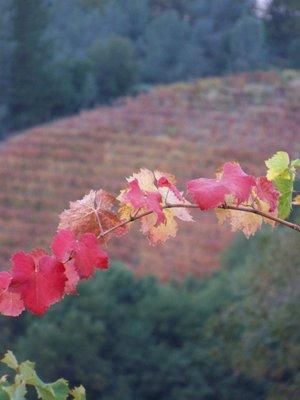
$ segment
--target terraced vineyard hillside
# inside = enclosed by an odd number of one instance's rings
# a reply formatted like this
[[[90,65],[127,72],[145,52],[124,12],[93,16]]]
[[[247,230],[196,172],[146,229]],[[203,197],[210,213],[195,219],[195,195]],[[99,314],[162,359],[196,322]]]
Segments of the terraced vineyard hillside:
[[[293,157],[300,154],[299,111],[300,75],[291,70],[280,74],[274,72],[246,74],[220,79],[205,79],[192,83],[158,87],[150,92],[131,99],[126,99],[113,107],[100,108],[29,130],[3,143],[0,150],[0,260],[2,269],[7,268],[11,253],[19,248],[28,249],[37,246],[47,246],[50,238],[56,229],[59,212],[68,206],[68,201],[78,199],[92,188],[104,188],[114,193],[125,184],[124,178],[141,167],[155,168],[174,173],[178,178],[180,186],[184,180],[201,176],[212,176],[216,168],[228,159],[240,161],[248,173],[263,173],[263,160],[278,149],[289,151]],[[196,214],[199,223],[182,225],[176,239],[171,240],[164,246],[153,249],[136,229],[125,237],[110,242],[110,253],[112,258],[121,260],[136,270],[138,274],[154,273],[164,280],[172,277],[179,278],[191,273],[199,275],[219,267],[219,255],[232,237],[228,230],[218,227],[213,213]]]

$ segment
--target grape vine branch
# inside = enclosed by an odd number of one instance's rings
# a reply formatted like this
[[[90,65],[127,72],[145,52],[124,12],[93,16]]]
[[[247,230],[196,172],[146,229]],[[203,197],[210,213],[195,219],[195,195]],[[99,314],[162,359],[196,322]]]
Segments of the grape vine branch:
[[[80,281],[92,277],[97,269],[107,269],[109,257],[103,247],[112,237],[127,234],[132,222],[140,220],[142,232],[152,245],[162,244],[177,234],[178,226],[177,219],[189,223],[194,221],[189,209],[199,209],[203,211],[214,210],[219,223],[229,222],[233,231],[241,230],[248,238],[256,233],[264,223],[274,226],[280,224],[300,233],[300,225],[287,220],[293,205],[300,205],[300,195],[294,197],[294,183],[296,176],[296,168],[300,168],[300,159],[290,160],[289,155],[282,150],[265,162],[267,169],[266,176],[255,177],[244,172],[237,162],[226,162],[217,173],[215,178],[197,178],[186,182],[186,192],[179,191],[176,186],[176,178],[171,174],[155,170],[142,169],[127,179],[127,186],[115,197],[102,189],[92,190],[80,200],[70,203],[70,207],[61,213],[57,232],[54,236],[49,251],[42,249],[36,249],[30,252],[18,251],[11,256],[11,269],[0,272],[0,313],[7,316],[19,316],[25,309],[37,315],[42,315],[54,304],[62,299],[66,295],[77,293],[77,287]]]
[[[280,218],[256,209],[251,209],[245,206],[232,206],[223,204],[217,208],[226,210],[233,210],[241,212],[246,212],[256,214],[287,227],[300,233],[300,225],[284,220]],[[135,215],[105,231],[101,232],[98,236],[98,238],[101,238],[124,226],[142,218],[146,216],[154,213],[154,211],[147,211],[140,214]],[[196,204],[168,204],[162,207],[163,209],[182,208],[199,209],[199,206]]]

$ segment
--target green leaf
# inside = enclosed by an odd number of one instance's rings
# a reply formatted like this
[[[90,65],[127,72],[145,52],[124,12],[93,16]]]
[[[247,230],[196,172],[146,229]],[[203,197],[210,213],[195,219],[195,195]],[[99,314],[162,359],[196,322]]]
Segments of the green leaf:
[[[26,384],[34,386],[37,392],[39,398],[43,400],[66,400],[69,392],[68,384],[66,380],[60,379],[55,382],[51,383],[44,383],[38,376],[35,371],[35,364],[29,361],[25,361],[20,366],[20,373]]]
[[[296,174],[295,169],[296,167],[300,167],[300,159],[293,160],[290,164],[289,154],[283,151],[279,151],[269,159],[265,163],[268,169],[267,174],[267,178],[275,183],[276,188],[280,193],[278,212],[279,217],[285,219],[289,216],[292,208],[292,203],[293,187]]]
[[[15,384],[8,386],[3,387],[3,389],[7,394],[10,400],[26,400],[26,396],[25,398],[27,392],[26,388],[25,383],[18,383],[16,382]],[[1,396],[0,398],[1,400]]]
[[[55,394],[52,388],[47,386],[46,384],[41,383],[39,384],[34,385],[35,388],[39,399],[46,400],[55,400]]]
[[[4,390],[4,388],[7,383],[7,376],[5,375],[1,377],[0,382],[0,400],[7,400],[9,399],[7,394]]]
[[[300,168],[300,159],[296,159],[292,161],[291,164],[292,166],[296,168]]]
[[[37,385],[36,388],[38,394],[41,399],[46,400],[66,400],[68,396],[69,392],[68,382],[64,379],[60,379],[55,382],[46,384],[42,382],[42,384]]]
[[[17,370],[19,366],[18,362],[16,358],[12,352],[12,351],[8,350],[2,359],[1,362],[8,366],[8,367],[12,369]]]
[[[22,378],[27,385],[29,385],[34,386],[40,399],[47,399],[51,400],[55,399],[53,390],[46,385],[38,376],[35,371],[35,364],[29,361],[27,361],[20,364],[20,374]]]
[[[67,381],[63,379],[60,379],[55,382],[50,384],[55,395],[55,399],[58,400],[63,400],[67,399],[69,392],[68,382]]]
[[[8,394],[4,391],[4,387],[0,385],[0,400],[9,400]]]
[[[280,193],[279,203],[278,210],[278,216],[281,218],[286,219],[289,215],[291,211],[292,207],[293,182],[293,180],[284,179],[279,177],[280,178],[275,179],[275,185],[278,190]]]
[[[21,363],[19,367],[20,374],[22,378],[26,383],[26,384],[35,386],[41,382],[42,382],[37,375],[35,371],[35,364],[29,361],[24,361],[26,362]]]
[[[11,351],[8,351],[5,355],[2,361],[4,363],[9,367],[18,371],[15,377],[15,382],[11,385],[7,384],[6,376],[3,376],[0,380],[0,400],[25,400],[26,392],[26,386],[29,385],[35,388],[38,398],[42,400],[67,400],[70,393],[68,383],[65,379],[58,379],[57,381],[50,383],[45,383],[40,379],[35,370],[35,364],[29,361],[22,362],[21,364],[18,364],[17,360]],[[80,400],[85,400],[85,391],[83,387],[74,389],[74,398]]]
[[[86,400],[86,392],[83,386],[80,386],[75,388],[70,392],[74,399],[75,400]]]
[[[267,174],[267,178],[272,181],[273,180],[279,176],[283,177],[288,178],[286,177],[285,177],[285,173],[289,171],[289,167],[290,161],[288,153],[282,151],[278,151],[278,152],[265,162],[266,165],[268,169]]]

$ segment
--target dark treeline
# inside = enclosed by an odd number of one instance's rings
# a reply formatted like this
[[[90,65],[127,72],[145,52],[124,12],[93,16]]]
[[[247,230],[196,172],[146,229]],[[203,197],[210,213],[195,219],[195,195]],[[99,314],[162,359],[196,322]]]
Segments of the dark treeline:
[[[274,67],[296,68],[300,66],[300,41],[299,4],[297,0],[273,0],[264,13],[258,11],[255,0],[1,0],[0,5],[0,134],[23,128],[103,103],[108,103],[119,96],[138,93],[153,84],[195,79],[199,77]]]
[[[136,279],[130,271],[115,265],[108,271],[97,272],[97,278],[81,284],[79,297],[68,297],[42,318],[25,315],[17,319],[0,318],[0,354],[11,348],[19,359],[30,359],[36,361],[38,370],[44,379],[53,380],[61,376],[69,379],[72,384],[85,384],[88,399],[107,400],[242,400],[267,400],[298,399],[300,387],[299,348],[300,321],[299,258],[299,235],[279,228],[276,232],[264,231],[249,241],[241,237],[224,258],[224,269],[204,280],[188,279],[181,285],[174,284],[162,285],[150,277]]]

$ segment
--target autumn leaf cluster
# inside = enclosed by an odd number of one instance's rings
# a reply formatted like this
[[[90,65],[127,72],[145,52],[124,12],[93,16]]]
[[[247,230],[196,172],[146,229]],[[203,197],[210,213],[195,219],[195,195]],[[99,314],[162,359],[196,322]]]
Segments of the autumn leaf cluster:
[[[233,231],[241,230],[248,237],[254,234],[261,226],[263,222],[273,225],[288,217],[292,203],[298,204],[298,197],[293,202],[293,186],[296,174],[296,168],[300,167],[300,160],[290,161],[288,154],[284,152],[278,152],[266,162],[267,176],[255,177],[244,172],[237,162],[226,162],[217,173],[215,178],[198,178],[187,182],[186,194],[176,187],[176,178],[168,173],[143,169],[127,178],[127,185],[116,198],[104,190],[92,191],[80,200],[70,203],[70,207],[61,214],[57,232],[51,241],[51,251],[37,249],[27,253],[23,251],[16,252],[11,258],[11,268],[7,271],[0,272],[0,313],[9,316],[16,316],[27,310],[38,315],[45,313],[50,306],[59,301],[66,295],[77,293],[76,289],[80,280],[92,277],[97,269],[108,269],[108,255],[106,251],[107,243],[112,237],[126,234],[133,222],[139,220],[141,224],[141,231],[152,245],[161,244],[170,238],[176,236],[178,228],[178,220],[189,222],[194,221],[189,209],[197,208],[203,211],[214,209],[220,223],[229,222]]]

